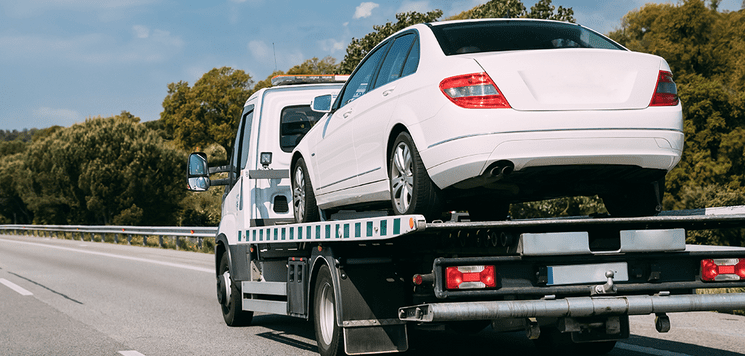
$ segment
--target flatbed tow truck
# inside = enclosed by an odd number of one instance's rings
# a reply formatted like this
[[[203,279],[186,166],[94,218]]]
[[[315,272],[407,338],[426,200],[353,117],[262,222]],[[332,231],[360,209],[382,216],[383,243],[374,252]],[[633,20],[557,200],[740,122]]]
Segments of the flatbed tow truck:
[[[216,184],[227,185],[215,251],[217,294],[225,322],[230,326],[249,325],[255,311],[313,320],[320,355],[331,355],[400,352],[408,350],[410,328],[452,327],[457,330],[478,331],[490,325],[497,331],[522,331],[539,346],[556,354],[605,354],[620,340],[629,337],[629,315],[656,315],[656,330],[667,333],[671,327],[668,312],[745,310],[745,293],[697,294],[698,289],[745,287],[745,248],[686,245],[686,231],[745,227],[745,206],[661,213],[654,217],[618,218],[603,216],[474,222],[456,220],[428,222],[420,215],[389,216],[379,213],[336,214],[327,221],[312,223],[292,223],[292,195],[289,182],[289,149],[279,146],[288,140],[279,125],[297,123],[280,115],[290,109],[304,113],[310,98],[322,91],[332,92],[340,87],[329,84],[309,84],[288,88],[283,86],[261,90],[248,99],[229,167],[209,168],[204,154],[191,154],[187,176],[191,190],[205,190]],[[227,180],[210,180],[209,173],[228,172]]]

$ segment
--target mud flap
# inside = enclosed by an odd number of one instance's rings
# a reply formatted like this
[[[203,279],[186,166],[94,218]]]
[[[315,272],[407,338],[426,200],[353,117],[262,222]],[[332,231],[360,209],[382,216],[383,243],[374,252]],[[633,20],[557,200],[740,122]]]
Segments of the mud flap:
[[[341,318],[345,348],[346,353],[351,355],[366,353],[401,352],[408,350],[408,344],[406,324],[398,319],[397,314],[398,307],[404,306],[405,282],[397,275],[390,259],[385,259],[365,258],[367,259],[349,259],[341,263],[338,269],[342,304]]]

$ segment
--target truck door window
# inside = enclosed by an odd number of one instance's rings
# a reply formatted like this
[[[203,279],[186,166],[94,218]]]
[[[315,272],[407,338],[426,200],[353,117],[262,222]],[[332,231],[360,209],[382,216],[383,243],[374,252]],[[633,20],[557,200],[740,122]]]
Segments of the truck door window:
[[[246,168],[250,145],[252,121],[254,110],[253,111],[254,105],[249,105],[244,109],[243,122],[243,136],[241,144],[241,152],[240,156],[241,162],[240,169],[242,170]]]
[[[284,108],[281,113],[280,138],[280,147],[285,152],[291,152],[309,130],[324,114],[312,111],[309,105],[299,105],[297,106],[289,106]]]

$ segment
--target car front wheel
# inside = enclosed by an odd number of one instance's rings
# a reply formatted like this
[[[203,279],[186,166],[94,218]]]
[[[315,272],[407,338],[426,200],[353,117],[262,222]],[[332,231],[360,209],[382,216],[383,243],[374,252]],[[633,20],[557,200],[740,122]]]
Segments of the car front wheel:
[[[389,175],[392,206],[395,214],[399,215],[410,214],[423,214],[428,221],[438,218],[441,212],[440,192],[429,177],[411,137],[407,132],[402,132],[396,138],[389,158]]]
[[[312,187],[309,177],[307,167],[303,158],[300,158],[295,165],[292,176],[293,205],[295,220],[298,223],[319,221],[320,217]]]

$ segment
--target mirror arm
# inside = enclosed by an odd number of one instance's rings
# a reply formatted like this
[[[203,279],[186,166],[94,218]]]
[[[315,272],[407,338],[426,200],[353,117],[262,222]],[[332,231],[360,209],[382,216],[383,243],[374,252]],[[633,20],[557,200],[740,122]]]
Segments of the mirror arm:
[[[227,166],[209,167],[209,173],[212,174],[217,173],[230,172],[231,170],[231,166],[229,165],[225,165]]]
[[[224,178],[226,179],[219,179],[211,180],[210,183],[211,186],[217,186],[230,185],[230,179],[228,178]]]

